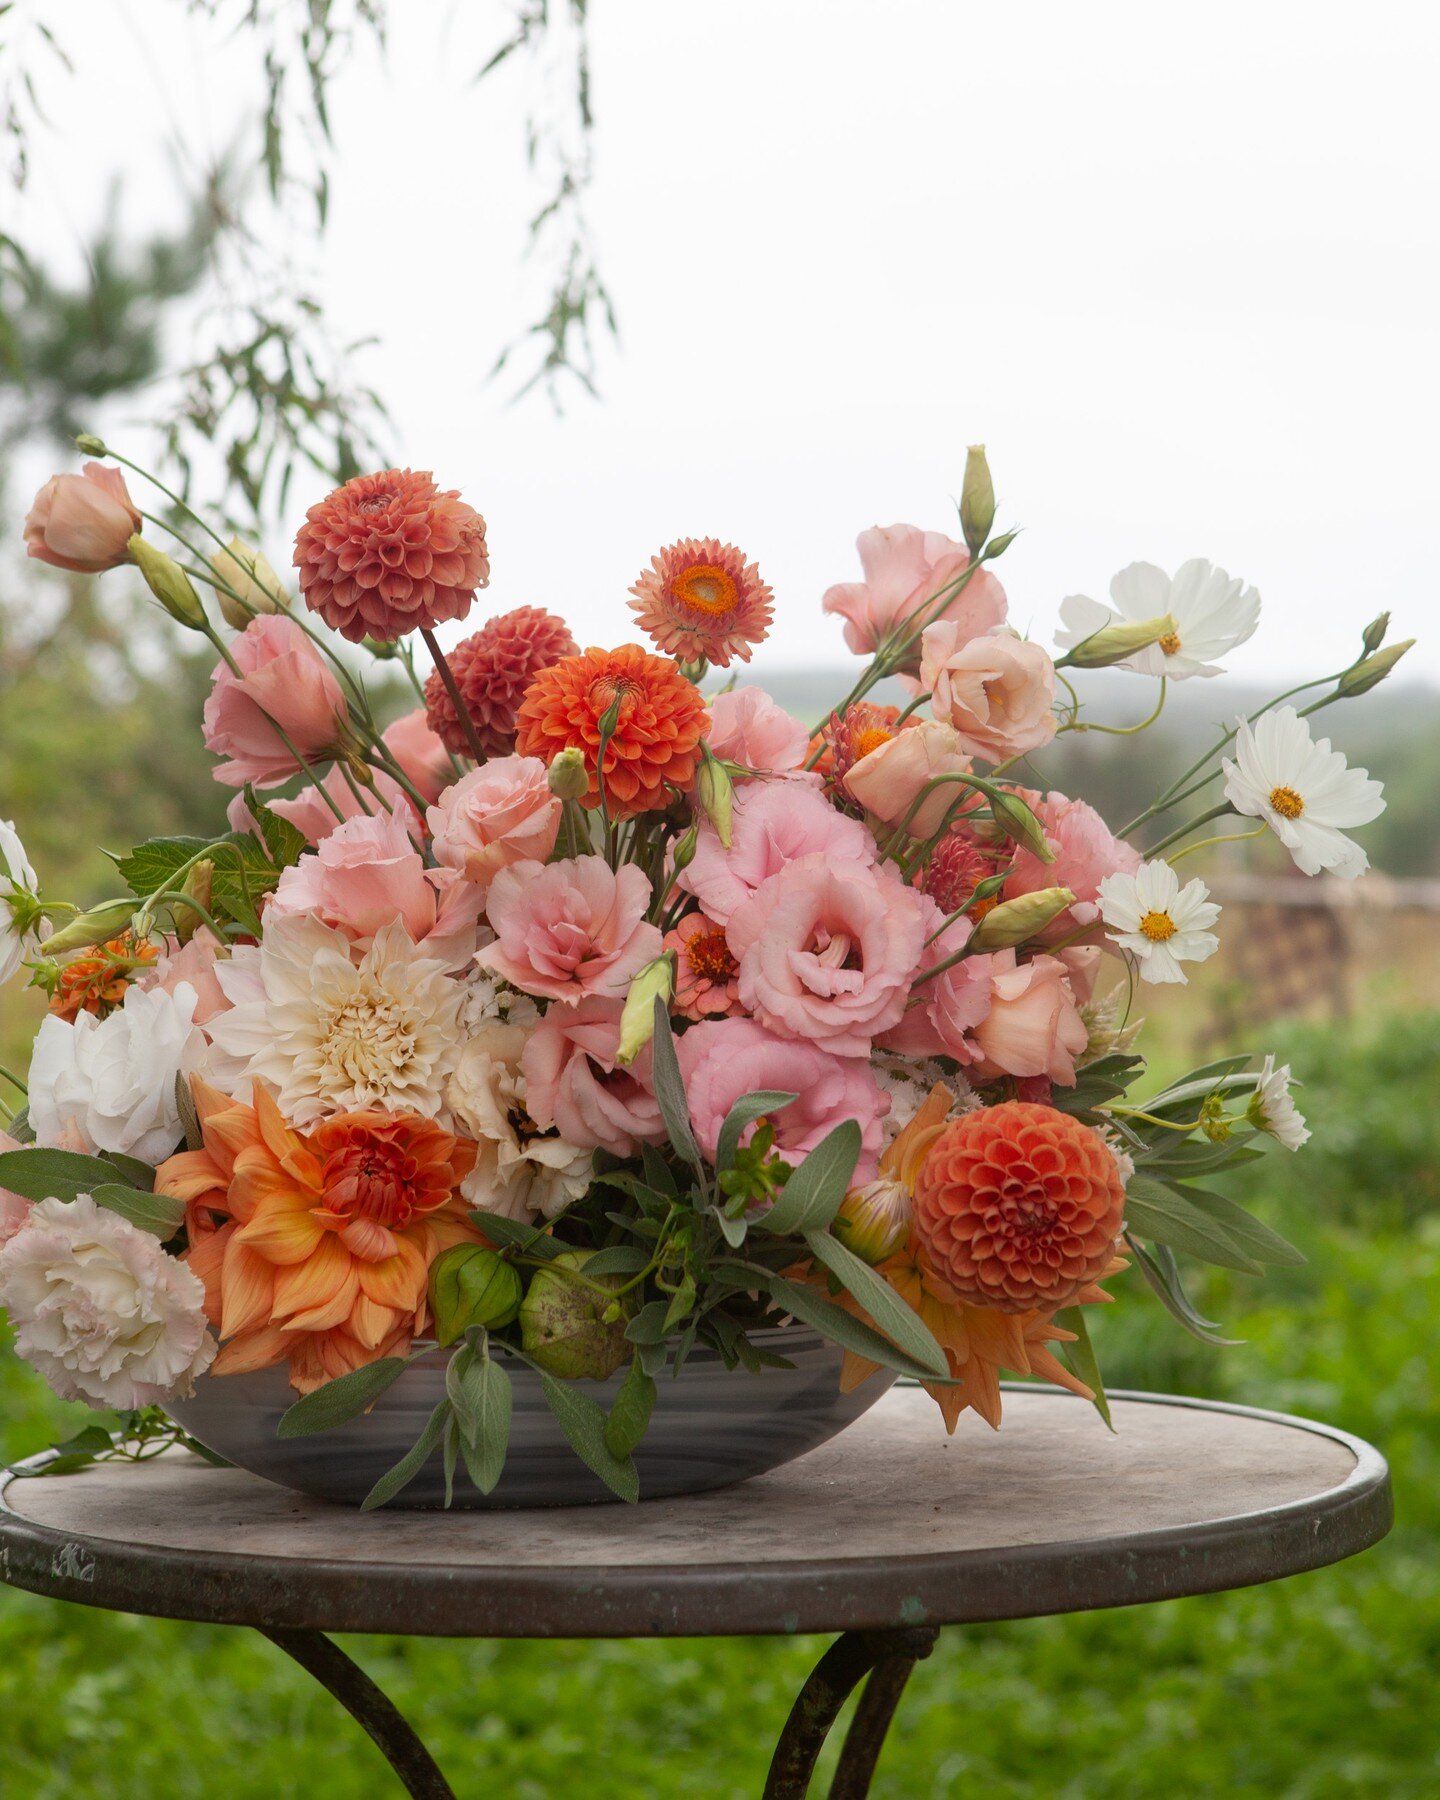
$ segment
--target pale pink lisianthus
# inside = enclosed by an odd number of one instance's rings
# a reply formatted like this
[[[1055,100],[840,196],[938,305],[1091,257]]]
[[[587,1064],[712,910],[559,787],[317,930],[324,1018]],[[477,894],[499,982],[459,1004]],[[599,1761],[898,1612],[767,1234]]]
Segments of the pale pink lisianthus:
[[[555,1129],[566,1143],[582,1148],[602,1148],[618,1156],[634,1156],[642,1143],[663,1143],[666,1132],[651,1082],[651,1050],[647,1045],[627,1068],[618,1065],[621,1001],[592,995],[569,1007],[552,1007],[531,1033],[521,1056],[527,1114],[541,1129]]]
[[[425,707],[419,707],[397,719],[383,733],[383,741],[404,775],[427,804],[436,802],[445,788],[455,779],[455,769],[446,746],[428,724]]]
[[[707,738],[712,755],[759,773],[782,773],[800,769],[810,753],[809,728],[782,709],[761,687],[742,686],[715,695],[710,701],[711,723]]]
[[[586,998],[621,996],[638,970],[659,955],[663,943],[660,929],[644,919],[652,898],[648,876],[633,863],[613,872],[603,858],[591,855],[546,865],[525,860],[498,871],[490,888],[485,909],[497,941],[478,952],[477,962],[528,994],[573,1005]]]
[[[1054,663],[1046,650],[1001,628],[977,638],[952,621],[944,621],[923,632],[920,683],[931,695],[932,712],[956,730],[966,751],[993,764],[1041,747],[1055,737],[1056,723],[1052,709],[1055,691]]]
[[[5,1243],[18,1232],[28,1219],[33,1202],[0,1186],[0,1246]],[[21,1144],[4,1132],[0,1130],[0,1154],[23,1149]]]
[[[228,955],[228,949],[207,925],[202,924],[183,947],[174,937],[167,939],[165,949],[153,964],[137,977],[135,984],[144,991],[155,987],[173,995],[180,984],[188,985],[196,994],[193,1022],[201,1026],[229,1008],[230,1002],[221,987],[216,972],[216,963]]]
[[[1039,820],[1056,860],[1047,864],[1026,848],[1018,847],[1002,894],[1005,900],[1054,886],[1068,887],[1076,896],[1075,904],[1055,918],[1040,935],[1041,942],[1055,942],[1082,927],[1101,929],[1098,895],[1101,881],[1116,873],[1133,874],[1140,866],[1142,858],[1133,847],[1114,836],[1100,814],[1087,803],[1058,793],[1041,794],[1026,790],[1016,790]]]
[[[482,895],[452,869],[426,869],[400,817],[388,815],[350,819],[283,873],[267,905],[266,918],[313,917],[338,930],[363,950],[398,919],[413,945],[455,970],[474,957]]]
[[[562,812],[561,802],[549,789],[545,765],[536,757],[504,756],[484,763],[447,788],[426,813],[435,857],[442,865],[457,870],[484,893],[502,868],[521,861],[545,862],[554,848]]]
[[[240,673],[223,661],[216,666],[203,714],[203,736],[208,749],[226,759],[214,770],[215,778],[230,787],[274,787],[300,772],[300,765],[279,734],[283,730],[301,757],[312,763],[328,759],[338,749],[346,719],[346,704],[336,677],[299,625],[281,614],[259,615],[231,641],[230,654]]]
[[[1057,957],[1043,953],[1020,965],[1012,948],[990,955],[993,986],[989,1012],[972,1036],[982,1055],[978,1073],[987,1080],[1006,1075],[1023,1078],[1043,1076],[1064,1087],[1076,1084],[1075,1060],[1088,1042],[1088,1031],[1080,1015],[1065,963]]]
[[[738,987],[743,1006],[779,1036],[812,1040],[839,1055],[867,1056],[873,1040],[900,1022],[926,932],[921,897],[886,871],[867,865],[834,865],[823,855],[810,855],[790,864],[762,885],[730,918],[726,935],[739,966]]]
[[[698,899],[707,914],[723,926],[763,883],[796,860],[814,854],[837,866],[868,866],[876,861],[878,847],[863,824],[836,811],[818,790],[784,781],[757,781],[740,787],[734,798],[730,849],[726,850],[709,820],[700,825],[694,858],[678,879],[678,885]]]
[[[973,1035],[991,1011],[993,975],[991,956],[980,954],[962,958],[924,981],[918,978],[965,947],[974,927],[968,917],[955,920],[922,948],[920,964],[907,1007],[899,1023],[883,1039],[882,1048],[902,1055],[925,1058],[944,1055],[965,1066],[979,1061],[981,1054]],[[928,896],[921,896],[927,937],[938,928],[944,915]]]
[[[911,837],[926,838],[939,831],[948,813],[953,819],[979,802],[977,793],[955,777],[969,775],[972,761],[958,733],[949,724],[936,720],[923,720],[887,739],[854,764],[844,778],[844,787],[853,800],[882,823],[893,827],[903,824]]]
[[[270,811],[294,825],[312,845],[320,843],[345,821],[357,817],[394,815],[402,820],[412,838],[419,843],[424,833],[419,814],[398,781],[383,770],[372,771],[374,787],[352,787],[339,765],[332,767],[320,783],[328,800],[308,781],[293,799],[271,798],[266,803]],[[227,818],[232,830],[257,832],[257,826],[242,793],[235,795],[227,806]]]
[[[684,1081],[691,1124],[702,1152],[713,1162],[722,1125],[735,1102],[747,1094],[767,1089],[795,1093],[798,1098],[770,1114],[777,1151],[792,1163],[802,1160],[837,1124],[853,1118],[862,1130],[862,1149],[854,1180],[858,1184],[873,1179],[882,1142],[882,1122],[891,1104],[865,1061],[831,1054],[823,1047],[776,1036],[752,1019],[734,1018],[704,1022],[689,1029],[677,1042],[677,1055]],[[753,1125],[741,1136],[744,1143],[753,1133]]]
[[[142,529],[143,518],[130,496],[120,470],[90,461],[79,475],[71,473],[53,476],[39,491],[22,528],[29,556],[51,565],[76,572],[97,573],[116,567],[128,559],[128,540]]]
[[[913,625],[929,606],[969,568],[971,559],[965,546],[941,534],[899,524],[865,530],[856,541],[865,580],[831,586],[822,598],[823,609],[845,618],[845,642],[855,654],[870,655],[909,621]],[[1008,608],[1003,588],[990,571],[981,569],[934,615],[951,621],[968,637],[980,635],[1005,621]],[[900,666],[912,674],[920,661],[917,643]]]

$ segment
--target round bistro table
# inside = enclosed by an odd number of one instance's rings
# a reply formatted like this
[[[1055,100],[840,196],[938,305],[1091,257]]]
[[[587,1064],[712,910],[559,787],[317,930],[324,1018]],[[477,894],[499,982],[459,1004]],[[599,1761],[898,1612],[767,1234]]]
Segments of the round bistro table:
[[[1376,1449],[1326,1424],[1238,1407],[1144,1394],[1113,1395],[1114,1436],[1085,1402],[1025,1385],[1007,1391],[1003,1431],[994,1434],[967,1412],[954,1439],[945,1436],[927,1395],[898,1387],[839,1438],[771,1474],[711,1494],[640,1504],[507,1512],[351,1512],[175,1451],[141,1465],[108,1462],[60,1479],[12,1479],[0,1494],[0,1577],[20,1588],[105,1609],[257,1628],[321,1682],[370,1734],[411,1796],[453,1800],[452,1790],[410,1725],[325,1632],[545,1638],[687,1636],[840,1632],[805,1684],[783,1729],[765,1788],[766,1800],[804,1796],[825,1738],[850,1693],[865,1680],[830,1791],[833,1800],[864,1796],[906,1679],[945,1626],[1135,1604],[1262,1583],[1341,1560],[1382,1538],[1393,1520],[1388,1470]]]

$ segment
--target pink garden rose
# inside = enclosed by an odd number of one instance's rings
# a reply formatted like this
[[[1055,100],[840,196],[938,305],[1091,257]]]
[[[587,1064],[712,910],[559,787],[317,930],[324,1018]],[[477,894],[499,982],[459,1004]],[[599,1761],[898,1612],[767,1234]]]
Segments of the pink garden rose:
[[[397,719],[383,733],[384,743],[410,783],[427,803],[435,803],[445,788],[455,779],[455,769],[445,745],[428,724],[425,707],[419,707]]]
[[[520,861],[544,862],[554,848],[562,812],[561,802],[549,789],[545,765],[537,758],[509,756],[489,760],[448,787],[426,814],[436,859],[444,866],[458,870],[484,893],[502,868]]]
[[[383,770],[373,771],[374,788],[359,788],[367,804],[363,806],[339,765],[332,767],[320,783],[335,809],[323,799],[313,783],[307,781],[293,799],[271,798],[267,802],[269,809],[295,826],[314,845],[322,841],[345,820],[371,815],[392,814],[400,818],[415,841],[419,842],[424,832],[417,811],[399,783]],[[243,794],[236,794],[227,806],[227,819],[232,830],[254,832],[257,828]]]
[[[778,1037],[750,1018],[707,1021],[688,1029],[677,1042],[677,1054],[686,1090],[690,1120],[702,1152],[713,1162],[721,1127],[736,1099],[766,1089],[797,1093],[797,1099],[771,1114],[777,1150],[791,1162],[801,1161],[838,1123],[853,1118],[862,1128],[862,1150],[854,1181],[860,1185],[874,1177],[882,1141],[882,1122],[891,1104],[864,1060],[833,1055],[819,1045]],[[747,1142],[755,1127],[750,1126],[741,1138]]]
[[[659,928],[644,919],[652,899],[649,877],[633,863],[612,871],[602,857],[590,855],[546,865],[526,860],[500,870],[490,888],[485,910],[497,941],[480,952],[476,961],[527,993],[573,1005],[585,998],[622,996],[638,970],[659,955],[663,941]]]
[[[1018,965],[1014,949],[1007,949],[990,955],[993,989],[989,1014],[972,1034],[983,1059],[978,1068],[982,1078],[1044,1076],[1063,1087],[1075,1085],[1075,1059],[1088,1043],[1088,1031],[1079,1013],[1064,961],[1045,953]]]
[[[718,694],[710,700],[711,724],[707,739],[713,755],[759,773],[780,773],[800,769],[810,753],[809,728],[779,707],[761,687],[742,686]]]
[[[906,820],[915,801],[920,801],[906,828],[912,837],[927,838],[940,830],[948,812],[953,818],[979,802],[976,793],[959,781],[946,780],[926,793],[926,784],[937,778],[969,774],[972,762],[957,731],[939,720],[922,720],[885,741],[854,764],[843,781],[850,798],[887,826],[897,826]]]
[[[188,985],[196,994],[193,1022],[201,1026],[231,1006],[215,973],[217,961],[228,955],[228,946],[221,943],[209,926],[203,924],[183,947],[173,937],[166,939],[166,948],[153,964],[134,983],[144,990],[159,988],[172,995],[181,984]]]
[[[241,672],[238,676],[225,661],[217,665],[203,715],[203,738],[210,751],[227,759],[214,770],[216,779],[231,787],[274,787],[300,772],[300,766],[279,735],[277,726],[289,736],[297,751],[309,762],[328,760],[338,748],[346,722],[346,705],[337,679],[301,628],[286,616],[275,614],[258,616],[232,640],[230,653]]]
[[[1007,900],[1052,886],[1067,886],[1076,896],[1076,903],[1050,923],[1041,935],[1042,941],[1055,942],[1082,927],[1094,927],[1098,936],[1101,930],[1098,897],[1099,883],[1114,873],[1133,874],[1143,859],[1133,847],[1114,836],[1099,813],[1089,804],[1058,793],[1041,794],[1026,790],[1015,790],[1037,815],[1056,860],[1048,865],[1024,847],[1017,847],[1011,872],[1002,895]]]
[[[642,1143],[662,1143],[667,1135],[651,1084],[651,1049],[647,1046],[627,1068],[618,1064],[621,1001],[591,995],[572,1006],[551,1008],[531,1033],[521,1055],[528,1115],[541,1129],[555,1128],[564,1142],[582,1148],[601,1148],[619,1156],[634,1156]]]
[[[993,985],[992,957],[982,954],[963,958],[929,979],[912,985],[910,1001],[898,1025],[885,1035],[883,1049],[914,1057],[948,1056],[964,1066],[977,1062],[981,1054],[973,1034],[990,1013]],[[968,917],[955,920],[922,948],[919,975],[963,949],[974,927]],[[941,922],[943,914],[928,896],[921,896],[927,937]]]
[[[678,885],[699,900],[708,916],[726,926],[735,910],[763,883],[797,859],[816,853],[832,864],[867,866],[875,862],[878,848],[865,825],[836,811],[817,789],[781,781],[758,781],[741,786],[734,797],[731,847],[727,852],[709,820],[701,823],[693,862],[679,876]]]
[[[742,1004],[777,1036],[814,1040],[838,1055],[866,1056],[874,1039],[900,1022],[926,932],[921,897],[890,874],[866,864],[834,864],[823,854],[803,857],[767,880],[730,918],[726,935],[739,966],[738,985]]]
[[[970,567],[970,556],[964,545],[937,533],[902,524],[868,529],[856,539],[865,581],[831,586],[822,598],[824,610],[844,617],[846,645],[858,655],[872,655],[887,636],[924,612],[928,604]],[[946,604],[938,616],[954,622],[966,637],[977,636],[1006,621],[1007,601],[999,581],[987,570],[981,570]],[[919,664],[918,643],[902,665],[911,674]]]
[[[29,1218],[32,1202],[0,1186],[0,1245],[4,1244],[19,1231]],[[4,1132],[0,1130],[0,1153],[15,1151],[24,1147]]]
[[[1053,739],[1057,725],[1052,710],[1055,689],[1054,664],[1045,649],[1001,629],[976,638],[956,622],[948,620],[927,629],[922,636],[921,687],[931,692],[933,715],[953,726],[967,752],[993,763],[1039,748]]]
[[[130,498],[121,471],[90,461],[80,474],[54,475],[38,493],[23,526],[28,556],[74,572],[98,573],[118,566],[128,559],[128,541],[142,529],[142,516]]]

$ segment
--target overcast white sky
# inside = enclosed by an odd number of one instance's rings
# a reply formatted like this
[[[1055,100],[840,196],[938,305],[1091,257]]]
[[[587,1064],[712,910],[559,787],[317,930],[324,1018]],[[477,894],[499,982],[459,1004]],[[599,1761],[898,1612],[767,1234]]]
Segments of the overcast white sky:
[[[367,369],[393,406],[401,457],[462,489],[490,521],[493,607],[536,601],[568,613],[587,642],[625,636],[624,592],[654,548],[678,535],[718,534],[745,546],[777,590],[779,622],[758,666],[846,660],[837,623],[817,614],[824,586],[854,577],[856,531],[900,519],[951,532],[966,443],[987,442],[1006,520],[1026,528],[1001,568],[1018,624],[1048,634],[1066,592],[1099,593],[1124,562],[1206,556],[1257,584],[1266,603],[1259,636],[1233,659],[1244,673],[1316,673],[1347,660],[1363,621],[1390,606],[1397,634],[1426,636],[1413,667],[1440,677],[1436,554],[1440,395],[1440,7],[1310,1],[984,5],[941,0],[595,0],[595,232],[624,333],[596,404],[577,395],[560,419],[539,395],[515,407],[484,373],[538,299],[518,264],[523,218],[536,199],[522,161],[523,70],[476,89],[469,79],[510,16],[506,6],[409,0],[394,7],[389,59],[367,53],[337,87],[335,128],[343,151],[322,273],[331,308],[348,329],[381,338]],[[162,0],[71,0],[54,16],[80,66],[75,82],[46,84],[64,133],[39,142],[26,231],[69,257],[119,174],[136,228],[177,215],[167,142],[222,149],[252,92],[250,58]]]

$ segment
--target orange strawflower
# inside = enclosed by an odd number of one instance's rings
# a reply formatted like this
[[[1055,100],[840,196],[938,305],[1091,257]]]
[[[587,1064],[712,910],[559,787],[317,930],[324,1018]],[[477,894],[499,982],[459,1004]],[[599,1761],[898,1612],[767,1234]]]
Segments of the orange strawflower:
[[[205,1283],[207,1313],[223,1341],[212,1374],[243,1373],[288,1360],[292,1386],[300,1393],[385,1355],[404,1354],[427,1323],[427,1271],[436,1254],[460,1241],[485,1241],[471,1225],[458,1186],[473,1167],[477,1149],[421,1117],[366,1111],[337,1115],[306,1136],[286,1124],[269,1092],[257,1083],[253,1106],[228,1098],[197,1079],[192,1085],[205,1148],[172,1156],[157,1170],[156,1191],[185,1199],[190,1246],[184,1258]]]
[[[843,714],[832,713],[812,741],[812,747],[823,750],[813,766],[824,775],[832,789],[840,789],[850,769],[866,755],[892,739],[903,726],[898,724],[900,709],[895,706],[861,701],[848,706]]]
[[[699,759],[699,742],[708,725],[708,710],[698,690],[680,674],[672,662],[631,643],[612,650],[593,648],[565,658],[539,673],[529,687],[518,714],[517,752],[549,763],[565,748],[581,749],[591,784],[581,803],[592,809],[600,804],[596,768],[602,721],[619,695],[619,715],[608,744],[603,774],[607,807],[612,817],[623,819],[668,805],[672,790],[684,792],[692,785]]]
[[[157,950],[149,941],[136,946],[131,933],[126,932],[87,955],[74,958],[61,967],[48,1003],[48,1010],[71,1024],[83,1010],[102,1018],[122,1003],[130,978],[136,970],[156,960]]]
[[[723,668],[735,657],[748,662],[752,646],[764,640],[773,617],[771,588],[760,578],[758,567],[737,548],[714,539],[684,539],[661,550],[632,586],[630,606],[641,626],[659,648],[684,661],[704,659]]]

